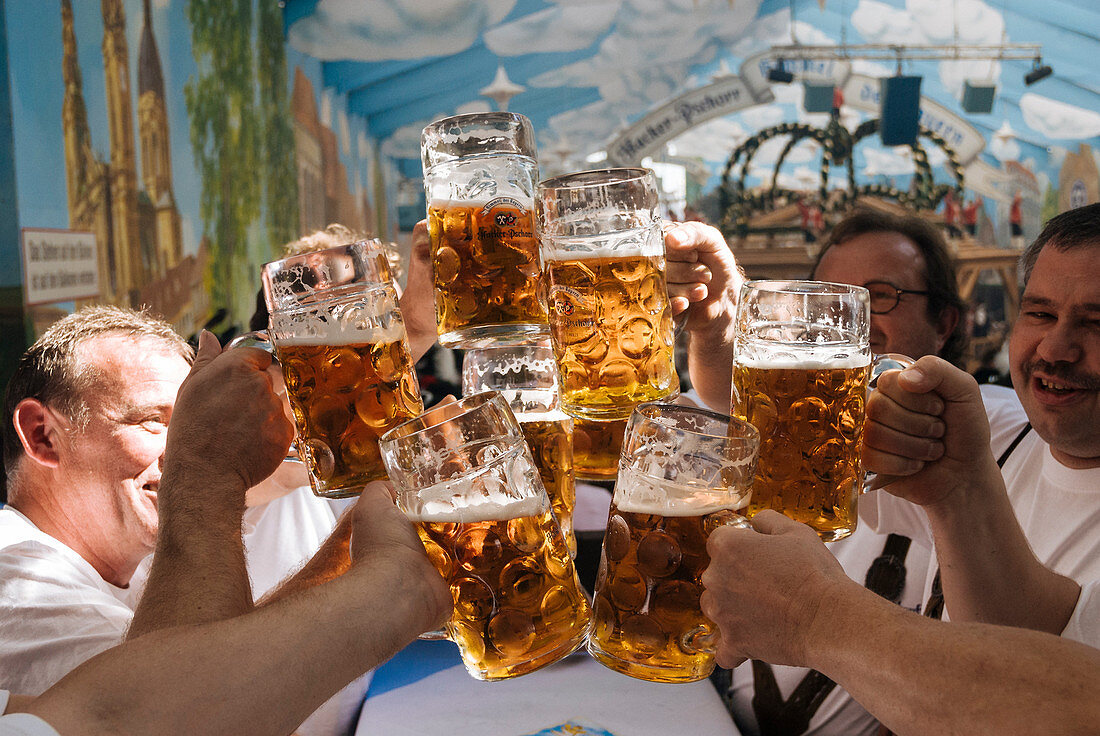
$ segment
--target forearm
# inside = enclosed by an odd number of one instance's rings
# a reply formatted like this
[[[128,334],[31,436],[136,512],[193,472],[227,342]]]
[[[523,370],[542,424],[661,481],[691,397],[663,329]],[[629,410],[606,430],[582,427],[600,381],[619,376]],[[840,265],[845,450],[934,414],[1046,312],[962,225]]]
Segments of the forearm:
[[[126,638],[133,639],[159,629],[182,625],[211,622],[240,615],[252,608],[251,586],[247,575],[241,532],[244,493],[238,482],[204,477],[206,484],[201,494],[186,488],[176,488],[160,508],[160,526],[150,574]],[[209,505],[202,500],[212,498],[241,499],[240,504]],[[212,486],[220,482],[226,487],[211,494]]]
[[[1006,494],[1000,474],[994,470],[989,482],[976,484],[950,503],[926,508],[934,536],[946,606],[951,620],[1007,625],[1060,634],[1070,618],[1080,591],[1078,584],[1045,567],[1035,556],[1020,526]]]
[[[1039,632],[1013,628],[933,621],[898,607],[853,584],[831,602],[829,611],[815,623],[806,663],[834,679],[885,725],[900,736],[988,733],[1091,734],[1100,719],[1100,651]],[[1035,683],[1042,683],[1042,697],[1035,697]]]
[[[731,401],[733,347],[732,334],[716,325],[712,330],[691,332],[688,343],[688,366],[691,383],[705,405],[713,410],[729,414]]]
[[[234,619],[158,632],[127,643],[87,662],[38,699],[30,709],[66,736],[81,734],[151,734],[200,732],[206,734],[288,734],[327,698],[364,671],[382,663],[421,632],[439,624],[439,608],[427,592],[423,576],[410,573],[410,563],[395,559],[361,565],[350,575]]]

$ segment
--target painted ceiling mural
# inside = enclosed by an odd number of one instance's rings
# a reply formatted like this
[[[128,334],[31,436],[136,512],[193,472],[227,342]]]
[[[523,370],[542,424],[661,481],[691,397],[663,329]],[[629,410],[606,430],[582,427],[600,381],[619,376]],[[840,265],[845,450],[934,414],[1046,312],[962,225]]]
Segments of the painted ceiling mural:
[[[1037,44],[1054,74],[1029,87],[1023,79],[1033,66],[1033,59],[902,61],[900,72],[922,77],[921,95],[950,119],[963,118],[980,138],[966,169],[968,186],[984,197],[989,215],[1005,220],[1012,195],[1021,188],[1037,223],[1040,208],[1066,207],[1065,168],[1086,181],[1076,200],[1096,198],[1095,164],[1100,147],[1100,87],[1088,69],[1100,52],[1100,6],[1091,0],[614,0],[371,0],[287,0],[283,11],[286,34],[292,48],[321,62],[324,84],[345,101],[347,113],[361,120],[394,171],[414,182],[419,175],[419,134],[425,123],[445,115],[506,107],[531,117],[538,134],[542,174],[595,166],[609,148],[627,128],[678,96],[739,74],[774,45],[803,44],[976,45]],[[656,159],[687,164],[699,195],[714,189],[733,149],[761,129],[789,121],[824,127],[830,114],[806,112],[801,83],[814,75],[796,70],[796,84],[769,84],[737,111],[697,123],[649,153]],[[810,140],[795,146],[774,171],[785,140],[766,140],[751,161],[747,184],[777,180],[790,189],[814,189],[819,177],[820,148]],[[883,146],[875,136],[853,153],[857,179],[905,188],[914,174],[914,161],[909,148]],[[899,70],[898,62],[854,59],[832,74],[836,83],[892,76]],[[989,114],[964,114],[959,102],[966,81],[996,86],[996,96]],[[841,121],[850,130],[878,112],[850,97],[840,109]],[[948,180],[948,154],[933,145],[927,155],[936,179]]]

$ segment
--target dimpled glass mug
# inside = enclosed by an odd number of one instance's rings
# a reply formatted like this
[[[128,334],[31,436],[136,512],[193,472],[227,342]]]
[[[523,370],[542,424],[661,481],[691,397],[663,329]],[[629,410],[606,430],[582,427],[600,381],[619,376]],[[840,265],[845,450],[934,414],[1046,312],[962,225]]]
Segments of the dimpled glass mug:
[[[711,411],[670,404],[647,404],[637,408],[629,421],[611,506],[593,601],[593,622],[588,643],[589,653],[609,668],[640,679],[661,682],[688,682],[706,678],[714,668],[714,624],[700,611],[701,577],[710,560],[705,546],[710,532],[719,525],[746,525],[738,511],[748,503],[759,442],[758,432],[750,424]]]
[[[270,314],[269,330],[241,336],[232,343],[271,347],[280,365],[297,429],[296,449],[308,468],[313,492],[322,497],[343,497],[358,494],[366,482],[387,478],[378,449],[379,435],[423,411],[423,406],[392,279],[380,242],[372,239],[293,256],[262,266],[263,289]]]
[[[546,286],[551,336],[559,371],[563,410],[576,418],[595,420],[626,419],[640,403],[674,398],[680,391],[674,360],[674,328],[665,276],[665,249],[658,208],[656,176],[647,169],[629,168],[576,172],[540,182],[536,196],[540,249]]]
[[[515,417],[500,394],[493,390],[434,407],[415,419],[390,430],[380,441],[383,458],[396,491],[396,503],[415,525],[430,559],[450,586],[454,602],[454,613],[445,626],[446,633],[458,646],[467,671],[478,680],[498,680],[525,674],[564,658],[583,643],[589,620],[589,608],[559,525]]]
[[[869,380],[884,370],[912,364],[912,359],[896,354],[873,356],[870,350],[870,312],[868,291],[862,287],[814,281],[750,281],[742,285],[736,319],[731,414],[752,423],[761,433],[761,448],[749,514],[768,507],[814,528],[825,542],[851,535],[857,523],[857,499],[863,487],[861,460],[862,437]]]
[[[573,514],[576,502],[573,466],[573,419],[560,410],[553,355],[547,339],[530,345],[500,346],[467,350],[463,360],[462,389],[464,396],[488,390],[500,391],[516,417],[550,499],[572,557],[576,557],[577,545],[573,527]]]
[[[537,173],[535,141],[530,121],[524,116],[504,111],[459,115],[436,121],[424,128],[421,142],[439,341],[443,346],[464,348],[520,342],[547,335],[547,317],[539,289],[540,270],[533,223],[533,196]]]

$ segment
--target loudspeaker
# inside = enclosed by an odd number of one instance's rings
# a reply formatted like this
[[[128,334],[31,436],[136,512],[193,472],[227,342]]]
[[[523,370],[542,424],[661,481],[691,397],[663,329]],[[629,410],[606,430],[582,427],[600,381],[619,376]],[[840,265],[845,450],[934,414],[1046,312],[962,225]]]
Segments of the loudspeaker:
[[[992,112],[996,88],[994,84],[979,84],[966,81],[961,102],[963,110],[968,113],[988,114]]]
[[[804,83],[804,108],[807,113],[829,113],[832,109],[834,85],[827,85]]]
[[[883,78],[881,82],[881,113],[880,132],[882,143],[887,146],[908,145],[915,143],[919,130],[919,109],[921,76],[895,76]]]

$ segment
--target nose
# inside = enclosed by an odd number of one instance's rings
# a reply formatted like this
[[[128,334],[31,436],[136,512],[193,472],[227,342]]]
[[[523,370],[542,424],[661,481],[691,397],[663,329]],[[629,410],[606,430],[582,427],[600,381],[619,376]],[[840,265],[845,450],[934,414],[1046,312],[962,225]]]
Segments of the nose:
[[[1076,332],[1067,320],[1058,320],[1045,331],[1037,347],[1037,355],[1049,364],[1058,362],[1069,363],[1077,362],[1081,356],[1081,349]]]

